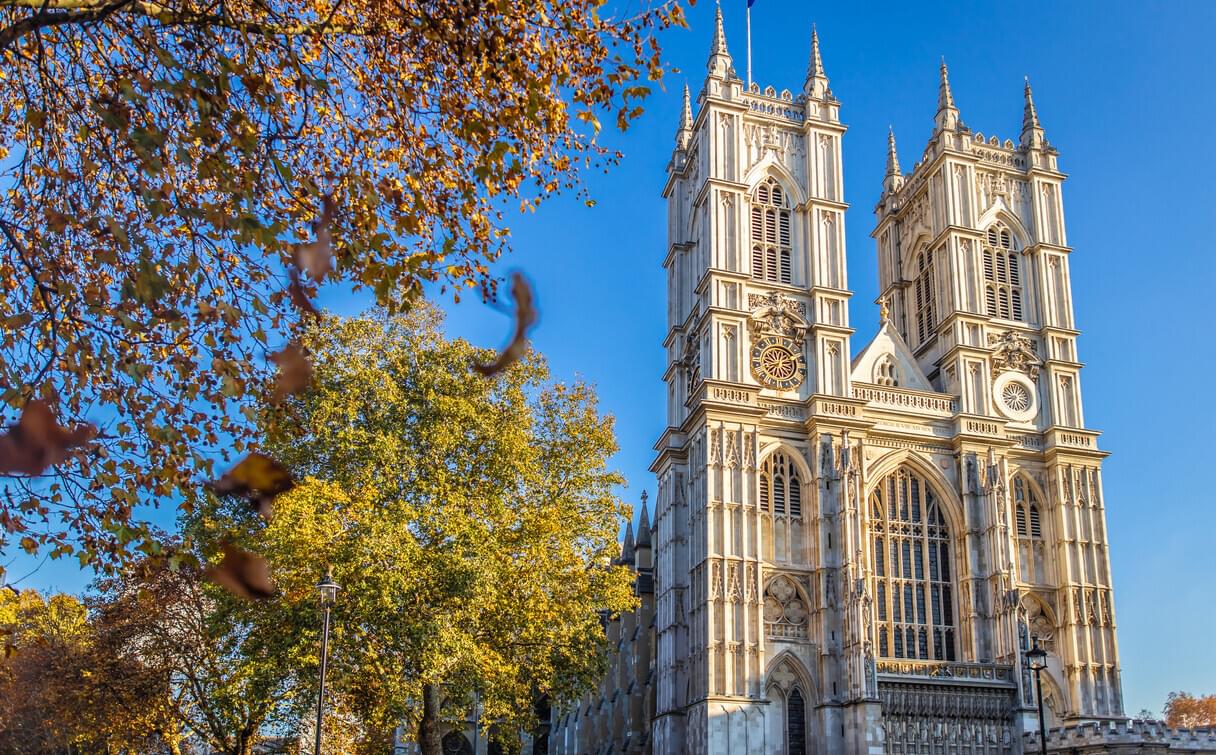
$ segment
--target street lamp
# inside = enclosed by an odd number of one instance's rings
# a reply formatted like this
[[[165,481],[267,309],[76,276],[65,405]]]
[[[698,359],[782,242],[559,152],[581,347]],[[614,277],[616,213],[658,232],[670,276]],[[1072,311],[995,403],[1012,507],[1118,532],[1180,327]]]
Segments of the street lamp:
[[[1047,652],[1040,647],[1038,637],[1032,637],[1033,647],[1025,653],[1025,661],[1028,668],[1034,672],[1037,698],[1040,740],[1040,755],[1047,755],[1045,716],[1044,712],[1041,679],[1041,673],[1047,666]]]
[[[327,569],[325,577],[317,586],[320,594],[320,602],[323,613],[321,654],[320,659],[320,683],[319,687],[315,733],[315,755],[321,755],[322,729],[327,661],[330,619],[330,611],[336,601],[337,593],[340,588],[333,580],[331,571]]]

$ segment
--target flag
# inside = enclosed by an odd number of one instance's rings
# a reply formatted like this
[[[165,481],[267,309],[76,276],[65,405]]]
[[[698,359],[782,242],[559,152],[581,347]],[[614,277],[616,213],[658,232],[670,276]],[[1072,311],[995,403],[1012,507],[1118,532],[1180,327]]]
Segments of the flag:
[[[756,0],[747,0],[747,8],[750,9],[754,4]]]

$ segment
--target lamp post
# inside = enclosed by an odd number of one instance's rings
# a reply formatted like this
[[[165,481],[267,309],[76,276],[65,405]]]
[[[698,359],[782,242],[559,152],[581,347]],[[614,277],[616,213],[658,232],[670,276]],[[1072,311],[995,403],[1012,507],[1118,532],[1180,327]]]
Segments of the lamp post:
[[[1040,755],[1047,755],[1046,731],[1041,680],[1041,673],[1047,666],[1047,652],[1040,647],[1038,637],[1032,637],[1033,647],[1025,653],[1025,661],[1028,668],[1034,672],[1037,698],[1040,740]]]
[[[330,611],[336,601],[337,593],[341,587],[333,581],[331,572],[327,570],[325,577],[317,586],[320,594],[320,602],[323,614],[322,629],[322,638],[320,660],[320,676],[315,733],[315,755],[321,755],[322,730],[327,662],[330,620]]]

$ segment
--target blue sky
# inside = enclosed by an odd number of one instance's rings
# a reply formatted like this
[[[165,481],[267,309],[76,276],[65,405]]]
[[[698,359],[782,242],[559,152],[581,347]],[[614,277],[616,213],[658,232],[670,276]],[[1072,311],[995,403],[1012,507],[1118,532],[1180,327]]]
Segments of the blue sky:
[[[1160,710],[1169,690],[1216,693],[1216,657],[1209,624],[1216,620],[1216,550],[1210,542],[1216,519],[1207,434],[1216,418],[1209,387],[1216,368],[1209,335],[1211,282],[1216,275],[1216,142],[1211,133],[1216,114],[1216,2],[1036,2],[1005,4],[903,2],[818,4],[757,0],[753,10],[753,71],[758,84],[799,91],[805,74],[811,22],[817,22],[825,66],[849,129],[844,142],[849,267],[855,352],[870,340],[877,321],[874,247],[868,236],[882,179],[888,123],[894,126],[904,168],[916,161],[929,135],[936,103],[938,61],[944,54],[962,119],[975,130],[1017,140],[1021,122],[1023,76],[1030,76],[1046,136],[1061,152],[1071,259],[1087,425],[1104,432],[1100,444],[1113,455],[1103,468],[1126,708]],[[587,177],[597,205],[588,209],[571,197],[557,200],[514,222],[515,253],[501,267],[527,271],[537,289],[542,318],[533,338],[560,379],[582,378],[597,385],[604,409],[615,416],[621,450],[614,463],[630,480],[627,501],[654,487],[648,468],[665,416],[663,384],[665,209],[660,194],[676,126],[683,82],[700,88],[712,30],[713,3],[703,0],[688,13],[692,27],[665,35],[666,58],[683,70],[666,81],[638,123],[625,134],[605,134],[604,142],[625,152],[624,162],[608,174]],[[450,332],[489,346],[502,344],[510,324],[505,316],[475,301],[447,306]],[[47,563],[20,586],[75,590],[85,581],[70,563]],[[741,75],[744,71],[744,0],[724,3],[727,40]],[[363,304],[333,295],[325,303],[334,310],[353,313]],[[16,579],[35,565],[21,558],[9,572]]]

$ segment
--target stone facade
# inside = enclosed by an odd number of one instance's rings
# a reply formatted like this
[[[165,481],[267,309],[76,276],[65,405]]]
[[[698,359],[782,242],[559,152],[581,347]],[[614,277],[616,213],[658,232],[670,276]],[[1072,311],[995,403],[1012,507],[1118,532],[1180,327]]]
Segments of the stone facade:
[[[634,753],[651,752],[651,722],[654,718],[654,614],[653,529],[649,519],[645,492],[640,503],[642,508],[636,543],[631,522],[628,527],[620,558],[615,563],[632,568],[635,574],[634,587],[638,602],[637,610],[603,619],[610,653],[610,672],[578,701],[569,701],[553,715],[559,724],[549,736],[550,753],[575,753],[607,751],[594,743],[611,743],[615,753]]]
[[[669,208],[667,370],[668,426],[656,445],[653,556],[635,548],[641,610],[608,623],[615,669],[590,696],[555,707],[550,753],[735,754],[1021,753],[1038,725],[1032,679],[1022,660],[1035,637],[1049,654],[1042,681],[1053,748],[1072,742],[1185,740],[1127,725],[1122,700],[1098,432],[1085,425],[1057,151],[1047,142],[1027,83],[1019,141],[983,135],[964,126],[942,63],[934,133],[910,173],[901,172],[893,135],[875,225],[881,297],[879,334],[852,359],[846,272],[840,114],[813,35],[809,67],[799,93],[746,84],[736,75],[718,14],[704,85],[694,99],[688,90],[663,193]]]

